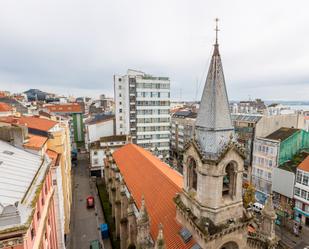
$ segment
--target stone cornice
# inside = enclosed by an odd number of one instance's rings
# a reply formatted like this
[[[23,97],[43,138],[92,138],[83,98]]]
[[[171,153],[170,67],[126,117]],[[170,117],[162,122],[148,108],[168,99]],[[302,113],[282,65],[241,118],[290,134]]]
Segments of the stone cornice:
[[[222,147],[218,154],[210,154],[204,153],[202,149],[197,140],[193,139],[190,139],[184,146],[184,152],[188,150],[192,144],[193,148],[194,147],[198,154],[200,159],[204,163],[216,164],[219,163],[230,150],[233,149],[238,152],[239,155],[244,159],[245,159],[245,150],[243,146],[238,143],[238,142],[231,139],[229,142]]]

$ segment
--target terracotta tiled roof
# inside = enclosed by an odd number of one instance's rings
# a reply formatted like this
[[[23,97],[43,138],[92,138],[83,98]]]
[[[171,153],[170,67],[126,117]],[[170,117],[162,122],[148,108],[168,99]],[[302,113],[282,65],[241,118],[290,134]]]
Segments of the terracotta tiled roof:
[[[56,166],[57,164],[57,162],[59,154],[56,152],[52,150],[48,149],[46,152],[46,153],[52,161],[53,165]]]
[[[45,131],[48,131],[55,126],[58,122],[46,119],[33,116],[25,116],[17,117],[10,116],[6,117],[0,117],[0,122],[4,122],[14,124],[18,124],[26,126],[33,129]]]
[[[0,112],[5,112],[12,111],[12,107],[8,104],[3,102],[0,102]]]
[[[170,110],[170,113],[173,114],[183,109],[182,107],[178,107],[180,108],[175,108]]]
[[[129,190],[132,195],[137,206],[140,208],[141,204],[142,195],[144,195],[145,200],[148,213],[150,217],[152,238],[156,240],[158,233],[158,226],[161,222],[163,224],[164,236],[167,248],[168,249],[190,249],[195,243],[193,239],[185,245],[178,233],[182,227],[176,220],[176,207],[173,199],[177,193],[180,193],[183,185],[183,177],[177,172],[172,169],[149,152],[142,148],[132,144],[127,144],[113,153],[113,157],[122,175]]]
[[[43,147],[46,142],[48,138],[46,137],[44,137],[36,135],[29,134],[29,141],[23,145],[25,146],[23,147],[31,149],[39,150]]]
[[[301,170],[309,172],[309,156],[307,156],[305,160],[304,160],[299,164],[298,169]]]
[[[81,113],[82,111],[82,110],[81,106],[77,103],[71,103],[67,104],[51,105],[46,105],[45,108],[47,108],[50,112],[65,113]]]

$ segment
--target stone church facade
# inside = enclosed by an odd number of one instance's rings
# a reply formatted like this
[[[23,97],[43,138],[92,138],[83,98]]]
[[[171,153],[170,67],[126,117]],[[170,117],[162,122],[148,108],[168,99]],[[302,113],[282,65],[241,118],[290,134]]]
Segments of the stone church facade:
[[[196,124],[195,137],[186,144],[184,154],[183,177],[176,175],[151,155],[144,152],[135,145],[126,145],[127,150],[112,153],[107,149],[104,175],[116,225],[115,233],[120,239],[122,249],[133,248],[157,249],[161,248],[174,249],[216,249],[277,248],[278,241],[275,235],[274,224],[276,217],[271,196],[268,200],[262,213],[261,222],[256,222],[251,213],[244,209],[242,198],[242,177],[244,169],[244,150],[236,141],[230,115],[226,88],[217,37],[201,101]],[[170,189],[175,187],[174,196],[167,193]],[[189,235],[187,239],[180,234],[183,230]],[[145,164],[145,173],[139,173],[144,168],[139,164]],[[254,227],[254,231],[248,231],[249,226]],[[133,153],[140,153],[139,157],[134,157]],[[167,212],[173,216],[167,220]],[[165,207],[157,205],[160,200]],[[155,167],[157,171],[150,171],[151,167]],[[164,189],[162,193],[158,192],[160,187]],[[158,178],[157,182],[152,182],[153,178]],[[182,186],[178,187],[180,181]],[[142,162],[143,157],[147,158]]]

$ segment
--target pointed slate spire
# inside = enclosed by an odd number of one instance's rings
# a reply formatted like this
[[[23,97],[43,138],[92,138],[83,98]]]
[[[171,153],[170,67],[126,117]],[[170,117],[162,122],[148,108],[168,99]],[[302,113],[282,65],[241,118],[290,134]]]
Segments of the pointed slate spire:
[[[165,242],[163,234],[163,227],[161,223],[159,225],[159,229],[157,238],[155,246],[155,249],[166,249]]]
[[[230,116],[229,105],[221,59],[219,51],[218,38],[218,19],[216,19],[216,42],[214,45],[214,49],[209,69],[204,88],[200,105],[196,122],[196,138],[205,154],[217,154],[225,143],[229,141],[231,134],[234,130]]]

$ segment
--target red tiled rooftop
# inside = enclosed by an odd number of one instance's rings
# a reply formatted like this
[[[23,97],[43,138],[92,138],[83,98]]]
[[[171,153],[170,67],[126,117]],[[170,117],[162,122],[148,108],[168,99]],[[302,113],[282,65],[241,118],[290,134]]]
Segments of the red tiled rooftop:
[[[25,116],[17,117],[9,116],[7,117],[0,117],[0,122],[2,122],[14,124],[18,124],[26,126],[33,129],[45,131],[49,131],[52,128],[58,123],[55,121],[50,120],[33,116]]]
[[[57,165],[57,161],[59,154],[56,152],[52,150],[48,149],[46,152],[46,153],[52,161],[53,165],[55,166]]]
[[[0,91],[0,97],[6,97],[8,94],[4,91]]]
[[[298,169],[301,170],[309,172],[309,156],[308,156],[304,159],[306,160],[304,160],[299,164]]]
[[[23,147],[31,149],[39,150],[43,147],[46,142],[48,138],[46,137],[35,135],[29,134],[29,141],[23,145],[25,146]]]
[[[179,235],[179,232],[182,227],[176,220],[176,207],[173,199],[177,193],[180,193],[183,185],[183,177],[178,173],[149,152],[142,148],[132,144],[127,144],[113,153],[113,157],[138,208],[141,208],[141,203],[142,195],[144,195],[145,201],[151,224],[151,234],[153,239],[156,239],[158,234],[158,225],[162,222],[165,240],[167,249],[190,249],[195,243],[193,239],[189,242],[185,244]]]
[[[0,102],[0,112],[5,112],[12,111],[12,107],[8,104],[3,102]]]
[[[59,112],[68,113],[81,113],[82,111],[82,110],[81,106],[77,103],[70,103],[68,104],[50,105],[46,105],[45,108],[47,108],[50,112],[54,112],[61,113]]]

